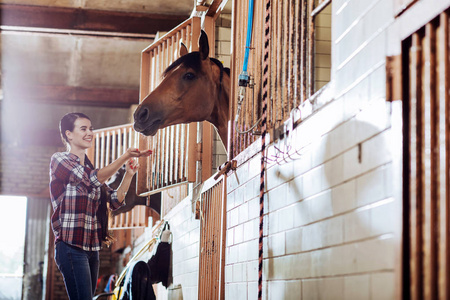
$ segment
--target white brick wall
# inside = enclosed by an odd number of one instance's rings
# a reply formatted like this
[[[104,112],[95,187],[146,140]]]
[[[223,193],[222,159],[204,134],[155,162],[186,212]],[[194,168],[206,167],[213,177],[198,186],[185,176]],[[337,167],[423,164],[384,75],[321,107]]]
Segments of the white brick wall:
[[[394,275],[396,251],[399,242],[395,237],[398,216],[395,207],[400,200],[394,197],[392,173],[398,173],[393,167],[390,104],[385,101],[385,85],[386,29],[393,21],[392,0],[341,0],[333,2],[333,99],[326,99],[325,104],[303,121],[289,137],[288,141],[301,155],[282,164],[271,163],[267,165],[264,228],[263,299],[393,299],[395,294]],[[259,214],[259,184],[260,154],[239,166],[235,173],[228,178],[226,276],[226,299],[255,299],[257,294],[257,262]],[[273,146],[268,148],[268,158],[274,158],[277,154]],[[402,178],[397,178],[398,185]]]
[[[183,299],[190,299],[194,300],[198,298],[199,242],[199,237],[200,221],[195,219],[192,212],[191,197],[189,196],[184,199],[165,216],[164,220],[169,222],[172,233],[172,285],[167,289],[160,283],[154,286],[155,293],[159,299],[168,299],[181,293]],[[134,253],[142,247],[143,243],[148,241],[151,238],[145,234],[139,238],[141,244],[134,245]],[[146,261],[151,257],[151,253],[141,256],[142,260]]]

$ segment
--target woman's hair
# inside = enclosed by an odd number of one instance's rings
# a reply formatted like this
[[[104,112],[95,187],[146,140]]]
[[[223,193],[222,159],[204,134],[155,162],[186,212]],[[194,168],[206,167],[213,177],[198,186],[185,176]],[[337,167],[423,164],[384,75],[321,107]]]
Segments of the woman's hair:
[[[68,147],[69,143],[68,139],[65,132],[68,130],[71,132],[74,130],[74,125],[75,121],[79,118],[82,118],[90,120],[90,118],[86,115],[82,113],[74,112],[76,113],[68,113],[60,120],[59,127],[62,141],[65,146]]]

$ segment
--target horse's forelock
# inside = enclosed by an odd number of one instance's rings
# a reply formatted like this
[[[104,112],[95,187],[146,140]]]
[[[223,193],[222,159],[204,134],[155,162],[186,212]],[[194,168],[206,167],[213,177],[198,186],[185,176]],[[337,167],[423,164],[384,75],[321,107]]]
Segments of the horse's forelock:
[[[199,52],[192,52],[182,56],[179,58],[168,67],[166,69],[163,74],[163,76],[165,76],[171,71],[177,67],[181,65],[184,65],[185,67],[194,69],[196,71],[200,71],[201,67],[201,60]]]

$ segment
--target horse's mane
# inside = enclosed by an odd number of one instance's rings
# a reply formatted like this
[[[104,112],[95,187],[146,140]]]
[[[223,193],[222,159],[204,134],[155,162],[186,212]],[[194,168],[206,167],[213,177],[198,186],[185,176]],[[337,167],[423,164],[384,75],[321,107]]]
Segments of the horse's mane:
[[[201,62],[200,53],[197,51],[195,51],[182,56],[179,58],[168,67],[164,70],[163,76],[167,76],[165,75],[175,68],[180,65],[183,65],[189,68],[191,68],[198,72],[201,68]],[[225,72],[229,77],[230,75],[230,69],[223,66],[222,62],[215,58],[210,57],[210,60],[217,65],[220,69],[221,73],[220,77],[220,81],[222,80],[223,72]]]

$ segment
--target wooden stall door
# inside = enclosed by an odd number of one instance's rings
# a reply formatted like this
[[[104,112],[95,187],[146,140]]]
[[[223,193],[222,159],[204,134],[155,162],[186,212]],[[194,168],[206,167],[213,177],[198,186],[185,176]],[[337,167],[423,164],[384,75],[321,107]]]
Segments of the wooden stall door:
[[[138,135],[133,129],[131,124],[126,124],[124,125],[100,129],[94,131],[94,139],[95,147],[91,147],[88,151],[87,155],[93,163],[96,168],[102,168],[118,158],[120,156],[130,147],[136,147]],[[136,206],[126,213],[122,213],[112,218],[112,222],[110,225],[110,229],[141,228],[149,226],[148,221],[150,214],[150,209],[146,206]],[[123,235],[121,232],[119,237]]]
[[[139,159],[140,168],[137,177],[138,184],[137,191],[143,197],[172,187],[196,181],[197,177],[197,161],[201,162],[206,166],[212,166],[212,155],[208,150],[212,148],[213,130],[212,126],[205,121],[201,130],[197,123],[181,124],[171,126],[158,130],[155,136],[151,137],[139,134],[138,147],[142,149],[153,149],[153,154],[149,157]],[[198,41],[202,27],[201,18],[195,16],[188,19],[166,34],[142,51],[141,56],[140,103],[144,100],[147,95],[157,87],[160,82],[162,74],[167,67],[178,58],[178,50],[181,41],[192,51],[198,51]],[[205,17],[203,26],[209,37],[211,52],[214,48],[214,23],[212,17]],[[202,169],[203,180],[211,175],[211,167]]]
[[[450,200],[449,195],[450,185],[449,178],[450,130],[449,111],[450,107],[448,91],[450,82],[449,71],[449,15],[446,11],[404,41],[402,53],[404,116],[404,173],[403,256],[403,299],[449,299],[450,278],[449,273],[450,253],[449,234]]]
[[[225,248],[226,212],[225,202],[226,196],[226,176],[223,176],[217,181],[212,177],[204,183],[201,194],[200,225],[200,255],[198,300],[220,299],[224,299],[224,278]]]

